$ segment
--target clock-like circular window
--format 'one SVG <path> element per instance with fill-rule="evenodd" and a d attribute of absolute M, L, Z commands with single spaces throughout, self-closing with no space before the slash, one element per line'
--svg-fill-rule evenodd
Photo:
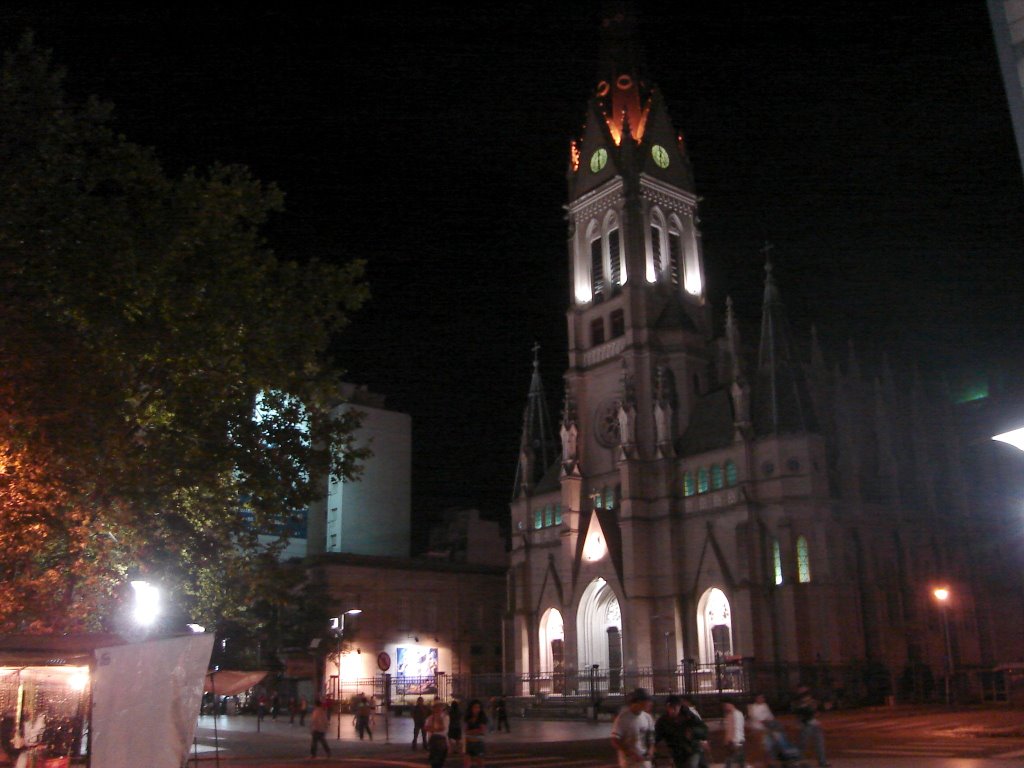
<path fill-rule="evenodd" d="M 654 144 L 651 151 L 653 159 L 656 165 L 662 169 L 667 168 L 670 162 L 670 158 L 666 149 L 662 145 Z"/>
<path fill-rule="evenodd" d="M 615 399 L 609 399 L 602 402 L 595 411 L 594 418 L 595 437 L 602 446 L 610 448 L 620 444 L 620 427 L 618 418 L 619 402 Z"/>
<path fill-rule="evenodd" d="M 607 150 L 603 148 L 600 148 L 593 153 L 590 162 L 590 168 L 593 173 L 596 173 L 600 171 L 606 166 L 608 158 Z"/>

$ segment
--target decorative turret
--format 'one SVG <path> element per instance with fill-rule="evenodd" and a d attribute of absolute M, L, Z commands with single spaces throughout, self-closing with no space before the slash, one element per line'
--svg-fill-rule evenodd
<path fill-rule="evenodd" d="M 524 409 L 523 424 L 520 443 L 520 455 L 514 483 L 513 499 L 524 493 L 528 494 L 556 459 L 556 451 L 541 378 L 539 370 L 539 343 L 533 345 L 533 368 L 527 404 Z"/>
<path fill-rule="evenodd" d="M 803 375 L 802 366 L 793 353 L 789 330 L 779 292 L 772 273 L 772 265 L 768 255 L 773 246 L 766 244 L 763 250 L 766 257 L 766 274 L 759 358 L 754 390 L 753 422 L 756 435 L 762 435 L 816 431 L 816 426 Z"/>

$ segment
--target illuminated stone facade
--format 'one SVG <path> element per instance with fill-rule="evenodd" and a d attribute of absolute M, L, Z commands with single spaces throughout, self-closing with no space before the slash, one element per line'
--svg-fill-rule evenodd
<path fill-rule="evenodd" d="M 558 436 L 544 433 L 543 390 L 535 363 L 511 510 L 512 535 L 508 671 L 542 677 L 533 685 L 557 687 L 558 672 L 582 674 L 593 666 L 621 675 L 634 671 L 678 669 L 684 659 L 703 664 L 734 657 L 801 664 L 878 661 L 898 676 L 921 663 L 941 674 L 945 655 L 941 619 L 930 591 L 938 582 L 951 586 L 952 649 L 959 665 L 981 662 L 987 653 L 979 636 L 971 572 L 962 544 L 970 516 L 951 411 L 940 392 L 909 370 L 863 369 L 852 348 L 830 361 L 813 337 L 796 342 L 787 326 L 780 288 L 772 277 L 768 250 L 759 346 L 746 344 L 731 307 L 713 308 L 707 299 L 696 193 L 685 143 L 673 126 L 660 93 L 635 65 L 628 37 L 608 27 L 604 68 L 586 112 L 582 135 L 571 144 L 567 209 L 570 286 L 565 389 Z"/>

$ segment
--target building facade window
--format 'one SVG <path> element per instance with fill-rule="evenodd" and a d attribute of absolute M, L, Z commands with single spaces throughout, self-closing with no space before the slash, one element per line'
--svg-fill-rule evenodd
<path fill-rule="evenodd" d="M 654 274 L 654 281 L 660 281 L 664 272 L 662 242 L 663 229 L 658 222 L 652 222 L 650 230 L 653 266 Z"/>
<path fill-rule="evenodd" d="M 606 488 L 604 489 L 605 505 L 605 509 L 611 510 L 616 508 L 616 497 L 614 489 Z"/>
<path fill-rule="evenodd" d="M 797 558 L 798 580 L 801 583 L 809 583 L 811 580 L 811 572 L 807 539 L 803 536 L 799 536 L 797 540 Z"/>
<path fill-rule="evenodd" d="M 534 529 L 541 529 L 543 526 L 543 508 L 537 508 L 534 513 Z"/>
<path fill-rule="evenodd" d="M 773 570 L 774 572 L 774 582 L 776 586 L 783 584 L 783 574 L 781 552 L 780 542 L 777 538 L 773 538 L 772 543 Z"/>
<path fill-rule="evenodd" d="M 711 479 L 711 488 L 717 490 L 724 487 L 724 482 L 723 473 L 721 465 L 713 464 L 710 471 Z"/>
<path fill-rule="evenodd" d="M 545 508 L 545 527 L 553 526 L 554 520 L 554 515 L 553 506 L 549 504 Z"/>
<path fill-rule="evenodd" d="M 596 346 L 605 342 L 605 335 L 604 322 L 603 318 L 597 318 L 591 322 L 590 328 L 591 334 L 591 342 L 592 346 Z"/>
<path fill-rule="evenodd" d="M 591 241 L 590 245 L 591 255 L 591 289 L 594 301 L 598 301 L 599 297 L 603 299 L 604 283 L 603 261 L 602 250 L 602 243 L 599 236 Z"/>
<path fill-rule="evenodd" d="M 697 486 L 699 494 L 707 493 L 709 489 L 709 474 L 707 468 L 702 467 L 698 470 L 697 477 Z"/>
<path fill-rule="evenodd" d="M 562 521 L 562 507 L 560 503 L 554 506 L 554 521 L 556 525 L 561 525 Z"/>
<path fill-rule="evenodd" d="M 738 469 L 736 463 L 730 459 L 725 465 L 725 478 L 727 486 L 732 487 L 736 486 L 738 483 Z"/>
<path fill-rule="evenodd" d="M 672 231 L 669 235 L 670 275 L 672 285 L 677 286 L 680 284 L 680 280 L 682 256 L 682 240 L 678 231 Z"/>
<path fill-rule="evenodd" d="M 624 335 L 625 326 L 624 323 L 624 313 L 622 309 L 617 309 L 610 313 L 610 338 L 616 338 Z"/>
<path fill-rule="evenodd" d="M 685 497 L 693 496 L 696 491 L 693 474 L 688 471 L 684 473 L 683 480 L 683 492 Z"/>
<path fill-rule="evenodd" d="M 608 232 L 609 264 L 610 272 L 609 277 L 613 289 L 618 286 L 622 285 L 621 272 L 620 237 L 619 231 L 616 227 Z"/>

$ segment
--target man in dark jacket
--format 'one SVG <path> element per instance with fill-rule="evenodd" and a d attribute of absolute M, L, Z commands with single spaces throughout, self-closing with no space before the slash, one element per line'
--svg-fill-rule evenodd
<path fill-rule="evenodd" d="M 807 686 L 800 686 L 797 690 L 797 698 L 792 709 L 801 722 L 800 741 L 799 745 L 802 753 L 806 754 L 808 747 L 813 744 L 819 767 L 824 768 L 830 765 L 826 759 L 824 737 L 818 717 L 819 707 L 818 703 L 812 696 L 810 690 Z"/>
<path fill-rule="evenodd" d="M 687 707 L 683 707 L 680 697 L 672 695 L 665 700 L 666 712 L 659 717 L 655 724 L 655 744 L 665 744 L 671 754 L 675 768 L 698 768 L 702 754 L 702 743 L 707 737 L 708 729 L 701 719 L 693 714 Z"/>

